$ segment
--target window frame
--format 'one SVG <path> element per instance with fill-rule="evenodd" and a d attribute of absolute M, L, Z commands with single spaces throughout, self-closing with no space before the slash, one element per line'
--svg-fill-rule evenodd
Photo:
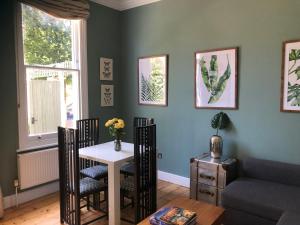
<path fill-rule="evenodd" d="M 86 24 L 86 20 L 82 18 L 79 22 L 79 26 L 78 37 L 76 37 L 78 44 L 78 49 L 76 49 L 78 54 L 78 60 L 79 62 L 76 69 L 57 68 L 48 67 L 44 67 L 25 65 L 24 57 L 23 44 L 22 15 L 22 3 L 17 3 L 15 37 L 16 49 L 17 79 L 17 87 L 18 119 L 19 141 L 19 147 L 18 151 L 23 150 L 27 150 L 33 148 L 57 145 L 57 132 L 39 135 L 35 135 L 29 136 L 28 127 L 27 95 L 26 68 L 39 68 L 52 70 L 67 71 L 76 71 L 78 74 L 78 89 L 79 97 L 78 101 L 79 107 L 79 119 L 88 117 L 88 85 L 87 62 L 87 46 L 86 37 L 87 33 Z"/>

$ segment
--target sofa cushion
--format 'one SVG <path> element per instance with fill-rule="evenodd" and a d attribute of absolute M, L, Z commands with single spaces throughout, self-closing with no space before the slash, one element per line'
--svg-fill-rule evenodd
<path fill-rule="evenodd" d="M 276 225 L 299 225 L 300 223 L 300 213 L 292 212 L 287 211 L 289 212 L 284 212 L 280 219 Z"/>
<path fill-rule="evenodd" d="M 243 172 L 246 177 L 270 181 L 289 185 L 293 185 L 298 186 L 300 187 L 300 165 L 297 165 L 285 163 L 266 160 L 264 160 L 253 158 L 248 158 L 243 161 Z"/>
<path fill-rule="evenodd" d="M 222 205 L 226 208 L 230 208 L 235 209 L 258 216 L 272 220 L 277 221 L 280 217 L 283 212 L 288 210 L 293 211 L 300 211 L 300 188 L 296 186 L 292 186 L 249 178 L 240 178 L 229 184 L 223 192 L 222 197 Z"/>

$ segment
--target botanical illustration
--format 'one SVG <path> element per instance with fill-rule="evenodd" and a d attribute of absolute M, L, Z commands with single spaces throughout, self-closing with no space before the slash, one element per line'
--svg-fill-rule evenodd
<path fill-rule="evenodd" d="M 196 86 L 195 84 L 196 100 L 195 98 L 197 108 L 223 108 L 234 109 L 238 106 L 236 106 L 237 74 L 236 68 L 237 62 L 237 51 L 236 47 L 231 49 L 226 49 L 205 51 L 196 53 Z"/>
<path fill-rule="evenodd" d="M 300 41 L 290 41 L 284 43 L 283 67 L 282 82 L 282 94 L 281 92 L 282 97 L 281 110 L 284 111 L 291 111 L 300 112 Z"/>
<path fill-rule="evenodd" d="M 218 69 L 218 59 L 217 55 L 212 55 L 210 61 L 209 65 L 209 69 L 207 69 L 206 61 L 205 61 L 204 57 L 202 57 L 200 62 L 201 70 L 203 81 L 207 89 L 210 94 L 210 99 L 209 97 L 208 103 L 214 103 L 218 101 L 223 93 L 226 87 L 227 80 L 230 78 L 231 72 L 231 68 L 229 63 L 228 56 L 227 57 L 227 67 L 223 75 L 220 76 Z"/>
<path fill-rule="evenodd" d="M 164 105 L 166 104 L 166 62 L 166 56 L 161 57 L 143 58 L 139 60 L 139 103 L 143 104 Z"/>
<path fill-rule="evenodd" d="M 109 106 L 113 106 L 113 85 L 101 85 L 101 106 L 104 107 Z"/>
<path fill-rule="evenodd" d="M 113 80 L 113 60 L 108 58 L 100 58 L 100 80 L 111 80 L 109 81 Z"/>
<path fill-rule="evenodd" d="M 300 49 L 292 49 L 289 54 L 289 60 L 288 79 L 288 91 L 287 102 L 292 106 L 300 106 L 300 58 Z"/>

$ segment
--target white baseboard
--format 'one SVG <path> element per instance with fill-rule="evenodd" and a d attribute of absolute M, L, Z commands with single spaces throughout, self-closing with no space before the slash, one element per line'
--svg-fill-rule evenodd
<path fill-rule="evenodd" d="M 18 193 L 18 204 L 20 204 L 33 200 L 52 193 L 59 191 L 59 182 L 57 181 L 46 185 L 45 185 L 26 191 L 25 191 Z M 16 197 L 15 195 L 11 195 L 3 198 L 4 208 L 5 209 L 15 206 L 16 206 Z"/>
<path fill-rule="evenodd" d="M 170 182 L 171 183 L 172 183 L 186 187 L 190 188 L 190 178 L 185 177 L 170 173 L 162 171 L 158 171 L 158 179 Z"/>

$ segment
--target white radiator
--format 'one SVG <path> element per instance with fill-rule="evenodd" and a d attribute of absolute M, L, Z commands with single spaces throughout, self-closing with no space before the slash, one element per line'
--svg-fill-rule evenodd
<path fill-rule="evenodd" d="M 20 188 L 21 190 L 29 188 L 46 183 L 57 180 L 59 177 L 58 148 L 52 148 L 54 149 L 50 149 L 32 152 L 18 154 L 18 171 Z"/>

